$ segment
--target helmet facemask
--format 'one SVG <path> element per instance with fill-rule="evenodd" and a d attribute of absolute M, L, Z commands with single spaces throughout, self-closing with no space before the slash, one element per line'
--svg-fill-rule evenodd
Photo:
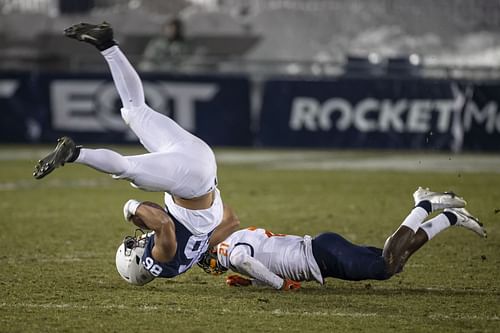
<path fill-rule="evenodd" d="M 217 247 L 214 247 L 207 250 L 200 258 L 197 264 L 207 273 L 213 275 L 220 275 L 226 272 L 228 269 L 221 265 L 218 260 L 217 251 Z"/>

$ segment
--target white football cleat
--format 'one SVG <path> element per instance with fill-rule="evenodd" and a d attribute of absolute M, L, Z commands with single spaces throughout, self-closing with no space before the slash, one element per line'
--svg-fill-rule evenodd
<path fill-rule="evenodd" d="M 422 201 L 429 201 L 431 204 L 433 212 L 439 210 L 447 208 L 462 208 L 466 206 L 466 201 L 452 192 L 433 192 L 428 188 L 425 189 L 420 186 L 413 194 L 415 205 Z"/>
<path fill-rule="evenodd" d="M 450 208 L 443 211 L 453 213 L 457 217 L 457 221 L 455 226 L 460 226 L 468 229 L 474 232 L 483 238 L 487 238 L 487 231 L 483 228 L 483 224 L 479 222 L 479 219 L 475 217 L 464 208 Z"/>

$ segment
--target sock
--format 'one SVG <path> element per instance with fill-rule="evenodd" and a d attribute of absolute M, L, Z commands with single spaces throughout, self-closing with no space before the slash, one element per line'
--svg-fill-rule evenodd
<path fill-rule="evenodd" d="M 417 205 L 410 213 L 405 219 L 401 225 L 403 225 L 411 229 L 415 232 L 417 231 L 421 224 L 427 217 L 429 213 L 426 209 L 421 207 Z"/>
<path fill-rule="evenodd" d="M 74 162 L 79 156 L 80 155 L 80 151 L 82 147 L 83 146 L 78 146 L 74 147 L 76 148 L 72 155 L 68 158 L 67 162 L 70 163 Z"/>
<path fill-rule="evenodd" d="M 111 150 L 105 149 L 93 149 L 81 148 L 78 156 L 74 162 L 86 165 L 91 167 L 99 171 L 114 175 L 120 175 L 126 172 L 130 167 L 130 163 L 128 159 L 117 153 Z"/>
<path fill-rule="evenodd" d="M 457 216 L 454 214 L 450 212 L 444 212 L 443 214 L 447 217 L 450 223 L 450 225 L 455 225 L 457 221 Z"/>
<path fill-rule="evenodd" d="M 119 44 L 113 39 L 105 41 L 101 44 L 96 45 L 96 48 L 101 52 L 106 50 L 114 46 Z"/>
<path fill-rule="evenodd" d="M 426 210 L 429 215 L 432 211 L 432 205 L 430 201 L 426 200 L 419 202 L 416 206 L 416 207 L 420 207 Z"/>
<path fill-rule="evenodd" d="M 439 233 L 448 228 L 451 226 L 450 220 L 448 219 L 447 212 L 444 213 L 439 215 L 422 224 L 420 227 L 427 235 L 429 240 L 430 240 L 434 237 Z M 454 215 L 455 219 L 457 218 Z"/>

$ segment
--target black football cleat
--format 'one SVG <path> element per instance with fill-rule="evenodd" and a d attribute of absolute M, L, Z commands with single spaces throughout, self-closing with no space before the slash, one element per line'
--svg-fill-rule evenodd
<path fill-rule="evenodd" d="M 64 166 L 65 163 L 74 161 L 78 157 L 81 146 L 76 146 L 74 142 L 71 138 L 67 137 L 63 137 L 58 139 L 58 143 L 54 151 L 39 161 L 34 170 L 33 175 L 36 179 L 40 179 L 44 177 L 60 166 Z"/>
<path fill-rule="evenodd" d="M 101 51 L 118 44 L 113 38 L 113 30 L 110 24 L 106 22 L 102 23 L 97 25 L 86 23 L 82 23 L 76 24 L 64 30 L 64 34 L 69 38 L 76 39 L 76 40 L 85 42 L 95 46 Z"/>

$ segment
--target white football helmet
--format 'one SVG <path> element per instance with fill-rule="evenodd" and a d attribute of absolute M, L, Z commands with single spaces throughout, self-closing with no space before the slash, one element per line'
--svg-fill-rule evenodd
<path fill-rule="evenodd" d="M 130 284 L 142 286 L 152 281 L 154 277 L 150 272 L 146 270 L 142 262 L 142 258 L 149 234 L 144 234 L 144 233 L 138 236 L 127 236 L 117 249 L 116 256 L 116 268 L 121 277 Z"/>

